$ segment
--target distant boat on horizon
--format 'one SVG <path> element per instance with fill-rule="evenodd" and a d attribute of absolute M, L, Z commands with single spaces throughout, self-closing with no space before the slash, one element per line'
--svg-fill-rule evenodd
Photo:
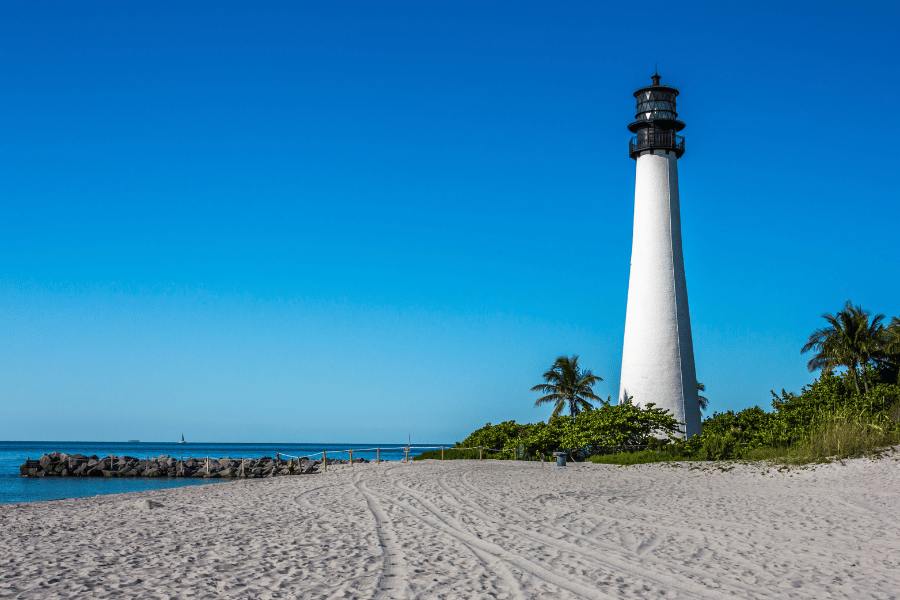
<path fill-rule="evenodd" d="M 180 444 L 184 444 L 187 442 L 184 439 L 184 435 L 182 434 L 181 436 L 181 440 L 178 442 L 176 443 Z"/>

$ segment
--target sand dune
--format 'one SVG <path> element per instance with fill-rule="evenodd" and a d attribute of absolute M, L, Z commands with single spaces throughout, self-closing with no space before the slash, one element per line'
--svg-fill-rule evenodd
<path fill-rule="evenodd" d="M 82 499 L 0 506 L 0 598 L 554 598 L 892 598 L 900 591 L 900 530 L 896 517 L 900 500 L 900 454 L 877 461 L 861 460 L 785 472 L 744 464 L 726 472 L 708 465 L 651 465 L 626 468 L 571 464 L 565 468 L 524 462 L 432 461 L 329 468 L 328 474 L 248 481 Z"/>

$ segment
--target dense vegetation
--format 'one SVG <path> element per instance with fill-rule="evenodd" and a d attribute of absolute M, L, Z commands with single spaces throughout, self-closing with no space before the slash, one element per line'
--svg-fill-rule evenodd
<path fill-rule="evenodd" d="M 535 404 L 550 403 L 555 407 L 549 421 L 527 424 L 506 421 L 497 425 L 487 424 L 456 444 L 457 448 L 484 447 L 486 458 L 534 460 L 564 448 L 572 459 L 614 464 L 633 464 L 670 460 L 778 459 L 795 463 L 863 455 L 900 442 L 900 321 L 896 316 L 884 327 L 882 314 L 871 318 L 870 313 L 848 302 L 839 313 L 823 315 L 828 325 L 813 332 L 800 352 L 814 352 L 807 368 L 822 374 L 798 394 L 773 392 L 771 413 L 757 406 L 737 412 L 715 413 L 703 421 L 703 433 L 685 441 L 677 437 L 681 425 L 669 413 L 649 404 L 640 408 L 627 401 L 616 405 L 595 396 L 591 388 L 600 378 L 578 366 L 578 357 L 560 357 L 544 375 L 545 382 L 531 389 L 548 393 Z M 478 450 L 457 450 L 445 453 L 445 458 L 478 458 Z M 441 458 L 438 451 L 419 458 Z M 601 400 L 596 408 L 588 400 Z"/>
<path fill-rule="evenodd" d="M 494 457 L 508 459 L 517 458 L 537 460 L 541 454 L 546 456 L 561 448 L 568 449 L 572 458 L 576 460 L 583 460 L 594 454 L 601 454 L 643 444 L 654 433 L 674 436 L 681 425 L 668 413 L 651 405 L 641 408 L 628 404 L 613 405 L 606 403 L 599 408 L 582 411 L 575 416 L 559 415 L 548 423 L 519 424 L 509 421 L 496 425 L 488 424 L 471 434 L 456 446 L 465 448 L 482 447 L 491 450 Z"/>

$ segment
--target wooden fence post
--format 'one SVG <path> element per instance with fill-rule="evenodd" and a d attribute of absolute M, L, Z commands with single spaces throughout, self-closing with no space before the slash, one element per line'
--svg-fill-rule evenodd
<path fill-rule="evenodd" d="M 482 455 L 482 451 L 483 447 L 481 446 L 478 447 L 479 451 L 479 460 L 483 460 Z"/>
<path fill-rule="evenodd" d="M 206 459 L 206 466 L 207 476 L 209 476 L 209 456 L 207 456 Z"/>
<path fill-rule="evenodd" d="M 376 451 L 376 463 L 379 464 L 380 462 L 380 448 L 377 448 Z"/>
<path fill-rule="evenodd" d="M 405 462 L 409 462 L 409 449 L 408 446 L 405 450 Z"/>
<path fill-rule="evenodd" d="M 444 458 L 444 446 L 441 446 L 441 459 L 443 462 Z"/>
<path fill-rule="evenodd" d="M 353 467 L 353 450 L 349 450 L 350 462 L 350 466 Z"/>
<path fill-rule="evenodd" d="M 324 467 L 323 472 L 327 472 L 327 455 L 326 451 L 323 451 L 323 465 Z"/>

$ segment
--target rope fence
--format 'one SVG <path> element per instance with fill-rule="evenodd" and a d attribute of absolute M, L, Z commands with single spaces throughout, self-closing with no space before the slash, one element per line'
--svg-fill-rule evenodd
<path fill-rule="evenodd" d="M 280 456 L 285 456 L 297 459 L 304 458 L 310 459 L 316 456 L 322 455 L 323 472 L 327 472 L 328 463 L 327 454 L 329 451 L 335 454 L 348 453 L 351 468 L 354 465 L 353 458 L 353 452 L 376 452 L 376 463 L 381 463 L 381 451 L 395 451 L 399 450 L 404 452 L 404 462 L 409 462 L 409 454 L 411 451 L 434 450 L 441 449 L 441 460 L 443 460 L 444 449 L 463 450 L 479 450 L 479 459 L 483 459 L 482 452 L 487 451 L 498 452 L 502 449 L 490 449 L 482 447 L 466 447 L 466 448 L 442 446 L 409 446 L 343 449 L 324 450 L 313 454 L 308 454 L 301 457 L 294 456 L 284 453 L 276 453 L 276 458 Z"/>
<path fill-rule="evenodd" d="M 438 446 L 409 446 L 361 448 L 325 450 L 311 454 L 306 454 L 301 457 L 295 456 L 280 452 L 276 453 L 276 460 L 281 456 L 288 457 L 299 460 L 303 458 L 311 459 L 316 456 L 322 455 L 323 472 L 327 472 L 328 462 L 327 453 L 337 454 L 348 453 L 351 468 L 354 465 L 353 458 L 353 452 L 376 452 L 376 463 L 381 463 L 381 450 L 394 451 L 399 450 L 404 452 L 404 462 L 409 462 L 409 453 L 413 451 L 432 450 L 441 449 L 441 460 L 444 459 L 444 450 L 479 450 L 479 460 L 483 460 L 483 452 L 500 452 L 504 449 L 497 449 L 481 447 L 460 447 Z"/>

